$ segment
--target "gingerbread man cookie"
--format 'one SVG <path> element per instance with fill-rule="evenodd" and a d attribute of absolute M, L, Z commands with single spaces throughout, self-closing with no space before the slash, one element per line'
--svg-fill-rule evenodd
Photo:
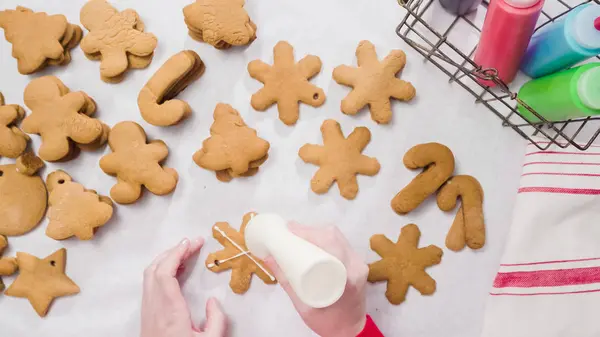
<path fill-rule="evenodd" d="M 27 152 L 18 158 L 16 164 L 0 165 L 0 235 L 12 236 L 16 236 L 24 234 L 36 227 L 44 215 L 47 204 L 47 196 L 46 187 L 43 181 L 39 176 L 35 174 L 43 165 L 43 161 L 36 157 L 31 153 Z"/>
<path fill-rule="evenodd" d="M 138 106 L 144 120 L 153 125 L 160 126 L 165 126 L 174 125 L 191 113 L 191 108 L 187 102 L 173 98 L 187 87 L 191 83 L 199 78 L 203 73 L 205 69 L 204 64 L 197 53 L 191 50 L 187 50 L 178 53 L 167 60 L 150 79 L 142 89 L 138 96 Z"/>
<path fill-rule="evenodd" d="M 127 121 L 116 124 L 109 135 L 109 146 L 113 152 L 101 158 L 100 167 L 104 172 L 117 178 L 117 184 L 111 188 L 111 198 L 119 204 L 132 204 L 140 198 L 142 185 L 152 193 L 156 195 L 165 195 L 171 193 L 177 185 L 178 175 L 173 168 L 163 168 L 160 163 L 166 159 L 169 151 L 167 146 L 162 140 L 155 140 L 147 143 L 146 133 L 141 126 L 134 122 Z"/>
<path fill-rule="evenodd" d="M 263 262 L 249 252 L 245 243 L 244 233 L 246 225 L 256 213 L 249 213 L 244 216 L 239 233 L 226 222 L 219 222 L 213 226 L 213 236 L 217 241 L 223 245 L 224 249 L 215 253 L 209 254 L 206 260 L 206 267 L 210 270 L 218 273 L 227 270 L 232 270 L 230 282 L 230 288 L 237 294 L 243 294 L 249 289 L 253 273 L 257 275 L 261 280 L 267 284 L 277 284 L 276 279 Z"/>
<path fill-rule="evenodd" d="M 362 152 L 370 141 L 371 137 L 370 131 L 364 127 L 358 127 L 345 139 L 339 123 L 333 120 L 326 120 L 321 127 L 324 146 L 306 144 L 299 151 L 299 155 L 304 162 L 320 166 L 320 168 L 311 181 L 311 189 L 318 194 L 326 193 L 334 182 L 337 182 L 341 195 L 347 199 L 355 199 L 359 189 L 356 175 L 361 174 L 372 176 L 376 175 L 380 169 L 380 164 L 376 159 L 362 155 Z"/>
<path fill-rule="evenodd" d="M 0 292 L 4 291 L 4 284 L 2 280 L 1 276 L 8 276 L 12 275 L 17 272 L 18 266 L 17 262 L 15 258 L 11 258 L 1 257 L 2 254 L 8 245 L 7 237 L 0 235 Z"/>
<path fill-rule="evenodd" d="M 438 143 L 428 143 L 414 146 L 405 155 L 403 159 L 405 166 L 410 169 L 414 169 L 423 168 L 424 170 L 418 175 L 405 187 L 395 196 L 391 203 L 392 208 L 399 214 L 406 214 L 415 209 L 431 195 L 435 193 L 453 174 L 455 166 L 454 156 L 451 150 L 447 147 Z"/>
<path fill-rule="evenodd" d="M 186 25 L 188 26 L 190 36 L 198 41 L 208 43 L 218 49 L 225 49 L 234 46 L 246 45 L 252 42 L 256 37 L 256 33 L 257 27 L 251 20 L 244 8 L 245 0 L 196 0 L 195 2 L 185 7 L 183 11 Z"/>
<path fill-rule="evenodd" d="M 248 174 L 252 175 L 265 160 L 270 147 L 270 143 L 258 137 L 256 130 L 247 126 L 238 112 L 229 105 L 220 103 L 216 107 L 214 113 L 214 122 L 210 130 L 211 136 L 203 142 L 203 147 L 194 154 L 193 158 L 197 165 L 206 169 L 216 171 L 218 178 L 221 171 L 219 180 L 228 181 L 227 176 L 234 177 L 242 176 Z"/>
<path fill-rule="evenodd" d="M 18 105 L 5 105 L 3 96 L 0 92 L 0 156 L 15 158 L 22 154 L 25 150 L 30 139 L 28 136 L 15 125 L 26 115 L 24 109 Z"/>
<path fill-rule="evenodd" d="M 102 80 L 117 78 L 125 72 L 130 65 L 128 54 L 134 55 L 138 57 L 151 57 L 157 45 L 157 38 L 152 34 L 143 32 L 143 26 L 137 27 L 140 20 L 136 11 L 129 9 L 120 12 L 109 4 L 106 0 L 90 0 L 80 10 L 80 19 L 83 25 L 90 32 L 81 40 L 81 48 L 88 55 L 101 54 L 101 60 L 100 69 Z"/>
<path fill-rule="evenodd" d="M 74 236 L 81 240 L 89 240 L 93 238 L 95 230 L 108 222 L 112 216 L 113 210 L 113 205 L 111 199 L 107 197 L 99 195 L 94 191 L 85 189 L 84 186 L 73 181 L 71 177 L 65 172 L 61 170 L 58 170 L 49 174 L 46 180 L 46 184 L 49 192 L 49 207 L 47 215 L 49 222 L 46 232 L 47 236 L 56 240 L 63 240 L 68 238 Z"/>
<path fill-rule="evenodd" d="M 416 91 L 412 84 L 398 79 L 395 75 L 404 68 L 406 61 L 406 54 L 400 50 L 393 50 L 383 61 L 379 61 L 373 44 L 368 41 L 361 41 L 356 51 L 356 55 L 358 62 L 358 68 L 343 65 L 335 68 L 333 74 L 333 79 L 340 84 L 352 87 L 352 92 L 341 102 L 341 109 L 344 114 L 355 115 L 365 106 L 369 105 L 372 119 L 378 123 L 385 124 L 390 123 L 392 116 L 390 98 L 406 101 L 410 100 L 416 95 Z"/>
<path fill-rule="evenodd" d="M 457 198 L 460 198 L 462 202 L 451 228 L 446 237 L 446 247 L 454 251 L 459 251 L 463 249 L 465 245 L 474 250 L 482 248 L 485 243 L 485 226 L 483 212 L 483 190 L 476 178 L 466 175 L 461 175 L 450 178 L 440 190 L 437 197 L 437 202 L 440 209 L 444 211 L 450 211 L 454 209 L 457 203 Z"/>
<path fill-rule="evenodd" d="M 425 268 L 441 263 L 443 252 L 439 247 L 433 245 L 423 248 L 417 248 L 421 234 L 419 229 L 414 223 L 403 227 L 396 244 L 391 241 L 383 235 L 374 235 L 370 240 L 370 246 L 382 259 L 369 265 L 368 281 L 372 283 L 386 281 L 387 285 L 386 296 L 390 303 L 397 305 L 404 301 L 408 288 L 412 285 L 423 295 L 430 295 L 434 293 L 436 288 L 436 281 L 425 272 Z"/>
<path fill-rule="evenodd" d="M 277 104 L 280 120 L 289 126 L 295 124 L 299 118 L 299 101 L 315 107 L 321 106 L 325 101 L 325 94 L 323 90 L 310 83 L 310 79 L 320 72 L 322 64 L 318 56 L 308 55 L 297 63 L 294 62 L 294 53 L 293 48 L 287 41 L 280 41 L 274 48 L 274 64 L 271 66 L 259 60 L 251 61 L 248 66 L 248 70 L 251 77 L 263 83 L 264 87 L 252 96 L 251 101 L 253 108 L 259 111 L 264 111 L 272 105 Z"/>
<path fill-rule="evenodd" d="M 77 294 L 80 290 L 78 286 L 65 274 L 66 262 L 66 249 L 62 248 L 42 260 L 30 254 L 19 252 L 17 254 L 17 261 L 19 268 L 19 274 L 16 279 L 6 291 L 5 295 L 14 297 L 27 298 L 37 313 L 42 317 L 46 316 L 50 305 L 55 298 Z"/>
<path fill-rule="evenodd" d="M 89 117 L 95 113 L 96 106 L 93 100 L 86 94 L 82 92 L 72 92 L 57 78 L 53 76 L 44 76 L 31 81 L 25 89 L 24 98 L 25 103 L 32 113 L 23 120 L 22 128 L 25 132 L 40 135 L 43 140 L 39 150 L 40 157 L 47 161 L 58 161 L 64 159 L 71 153 L 72 143 L 83 144 L 94 144 L 103 138 L 107 128 L 103 123 L 96 119 Z"/>

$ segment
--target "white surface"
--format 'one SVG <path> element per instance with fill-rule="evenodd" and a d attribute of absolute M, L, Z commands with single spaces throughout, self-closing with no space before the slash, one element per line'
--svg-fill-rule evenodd
<path fill-rule="evenodd" d="M 291 233 L 287 227 L 287 221 L 277 214 L 269 213 L 263 213 L 253 217 L 246 226 L 244 234 L 248 250 L 262 259 L 272 256 L 275 260 L 299 299 L 306 304 L 314 308 L 323 308 L 331 305 L 338 301 L 343 294 L 346 286 L 348 274 L 344 265 L 339 259 L 313 244 Z"/>
<path fill-rule="evenodd" d="M 441 264 L 427 270 L 439 282 L 436 294 L 425 298 L 412 288 L 401 306 L 391 306 L 384 296 L 385 284 L 368 286 L 368 311 L 387 336 L 424 337 L 479 337 L 485 303 L 509 230 L 525 143 L 516 133 L 501 126 L 501 121 L 457 85 L 449 84 L 444 74 L 427 63 L 394 33 L 405 12 L 392 0 L 371 1 L 355 0 L 249 0 L 246 7 L 258 27 L 258 39 L 250 46 L 222 52 L 188 38 L 181 10 L 190 0 L 150 1 L 114 1 L 119 10 L 131 7 L 138 11 L 147 28 L 159 38 L 156 56 L 148 70 L 132 71 L 120 85 L 101 82 L 98 62 L 87 60 L 79 48 L 73 50 L 73 62 L 66 67 L 51 67 L 43 73 L 56 75 L 73 90 L 83 90 L 98 102 L 98 117 L 111 126 L 122 120 L 137 120 L 152 138 L 165 140 L 171 151 L 166 164 L 177 169 L 181 178 L 174 194 L 160 198 L 147 193 L 136 205 L 117 206 L 114 218 L 90 243 L 73 240 L 58 242 L 44 236 L 46 222 L 24 237 L 9 238 L 8 256 L 20 250 L 44 257 L 61 247 L 68 247 L 67 273 L 82 289 L 81 295 L 57 300 L 44 320 L 37 317 L 27 300 L 0 296 L 0 334 L 4 337 L 36 336 L 55 337 L 127 337 L 138 336 L 142 272 L 156 255 L 180 241 L 182 237 L 210 236 L 213 223 L 225 220 L 238 227 L 246 211 L 275 212 L 289 219 L 317 226 L 336 223 L 354 247 L 369 263 L 379 258 L 369 248 L 369 237 L 380 232 L 395 240 L 404 224 L 415 222 L 423 232 L 421 245 L 435 244 L 441 247 L 455 214 L 440 212 L 432 198 L 408 216 L 395 215 L 389 204 L 394 195 L 418 173 L 403 168 L 402 155 L 415 144 L 437 140 L 453 149 L 457 162 L 457 173 L 474 175 L 484 187 L 488 242 L 482 251 L 454 253 L 446 250 Z M 311 336 L 283 291 L 277 286 L 266 286 L 255 277 L 250 290 L 243 296 L 234 294 L 228 287 L 230 273 L 214 274 L 203 267 L 207 254 L 222 247 L 210 237 L 197 260 L 190 261 L 191 273 L 183 278 L 185 296 L 197 321 L 203 320 L 205 300 L 212 295 L 221 300 L 231 320 L 231 336 Z M 335 65 L 356 64 L 355 49 L 361 39 L 373 41 L 381 58 L 396 47 L 407 51 L 408 63 L 401 77 L 414 83 L 418 96 L 409 104 L 393 102 L 394 116 L 392 125 L 375 125 L 366 110 L 356 117 L 342 115 L 339 103 L 350 90 L 335 83 L 330 76 Z M 257 58 L 271 62 L 273 46 L 282 38 L 294 45 L 297 59 L 310 52 L 323 60 L 323 71 L 312 81 L 328 93 L 325 105 L 317 109 L 302 104 L 300 122 L 291 128 L 278 121 L 275 107 L 261 114 L 250 107 L 250 96 L 262 86 L 247 74 L 246 64 Z M 359 177 L 360 192 L 354 202 L 343 199 L 335 187 L 323 197 L 310 192 L 310 180 L 317 168 L 302 162 L 296 152 L 305 143 L 321 143 L 320 124 L 329 117 L 339 120 L 346 135 L 356 126 L 368 126 L 372 132 L 372 141 L 364 153 L 378 158 L 383 169 L 376 177 Z M 272 143 L 270 157 L 257 176 L 223 184 L 211 173 L 194 165 L 191 157 L 209 134 L 213 109 L 218 102 L 231 103 L 260 135 Z M 167 128 L 152 127 L 142 120 L 136 104 L 137 94 L 151 75 L 168 57 L 184 49 L 196 50 L 208 66 L 204 76 L 179 95 L 193 106 L 193 116 L 179 125 Z M 84 153 L 72 162 L 47 165 L 44 175 L 59 167 L 68 171 L 77 181 L 106 195 L 116 179 L 102 173 L 97 163 L 108 148 L 94 153 Z M 8 103 L 22 103 L 23 88 L 33 76 L 20 75 L 9 44 L 0 38 L 0 88 Z M 22 5 L 41 11 L 65 14 L 71 22 L 78 23 L 82 0 L 26 0 L 2 2 L 2 7 Z M 39 146 L 39 137 L 33 136 L 35 149 Z M 11 162 L 3 157 L 0 163 Z"/>
<path fill-rule="evenodd" d="M 518 8 L 528 8 L 533 6 L 539 3 L 542 0 L 503 0 L 507 3 L 512 6 Z"/>
<path fill-rule="evenodd" d="M 584 104 L 588 107 L 592 109 L 600 109 L 600 66 L 586 71 L 581 77 L 578 83 L 578 93 L 580 98 Z"/>
<path fill-rule="evenodd" d="M 580 11 L 572 22 L 574 22 L 573 37 L 583 48 L 593 50 L 600 49 L 600 31 L 595 27 L 594 22 L 600 15 L 600 5 L 592 3 Z"/>

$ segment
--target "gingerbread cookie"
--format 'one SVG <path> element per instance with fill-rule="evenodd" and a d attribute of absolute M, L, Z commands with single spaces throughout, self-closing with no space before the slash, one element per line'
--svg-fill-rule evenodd
<path fill-rule="evenodd" d="M 463 249 L 465 244 L 470 248 L 475 250 L 483 247 L 485 243 L 485 226 L 483 212 L 483 190 L 476 178 L 466 175 L 460 175 L 451 178 L 447 182 L 440 190 L 437 197 L 437 202 L 440 209 L 444 211 L 452 211 L 456 206 L 457 202 L 457 198 L 461 198 L 462 203 L 458 211 L 450 230 L 447 235 L 446 240 L 446 247 L 454 251 L 459 251 Z"/>
<path fill-rule="evenodd" d="M 42 317 L 46 316 L 50 305 L 55 298 L 76 294 L 80 291 L 79 287 L 65 274 L 66 260 L 66 249 L 62 248 L 42 260 L 30 254 L 19 252 L 17 254 L 17 261 L 19 268 L 19 274 L 16 279 L 6 291 L 5 295 L 14 297 L 27 298 L 37 313 Z"/>
<path fill-rule="evenodd" d="M 244 233 L 246 225 L 256 213 L 249 213 L 244 216 L 242 225 L 239 232 L 232 228 L 225 222 L 216 223 L 213 227 L 213 236 L 224 248 L 223 250 L 209 254 L 206 260 L 206 267 L 210 270 L 218 273 L 227 270 L 232 270 L 230 282 L 230 288 L 237 294 L 243 294 L 249 289 L 253 273 L 257 275 L 261 280 L 267 284 L 276 284 L 277 280 L 261 260 L 257 258 L 248 251 L 245 242 Z"/>
<path fill-rule="evenodd" d="M 371 237 L 370 242 L 371 249 L 377 253 L 382 259 L 369 265 L 368 281 L 372 283 L 386 281 L 387 285 L 386 297 L 391 304 L 398 305 L 404 301 L 409 286 L 413 286 L 423 295 L 432 295 L 436 289 L 436 281 L 425 272 L 425 268 L 441 263 L 443 252 L 439 247 L 433 245 L 423 248 L 417 248 L 421 234 L 419 228 L 412 223 L 402 228 L 398 241 L 394 243 L 383 235 L 375 235 Z"/>
<path fill-rule="evenodd" d="M 406 54 L 400 50 L 393 50 L 383 61 L 379 61 L 373 44 L 368 41 L 361 41 L 356 51 L 356 55 L 358 62 L 358 68 L 343 65 L 335 68 L 333 74 L 333 79 L 339 84 L 349 86 L 353 88 L 352 92 L 342 101 L 341 106 L 342 112 L 349 115 L 356 115 L 364 106 L 369 105 L 372 119 L 378 123 L 385 124 L 390 123 L 392 116 L 390 97 L 403 101 L 410 101 L 417 93 L 411 83 L 400 80 L 395 76 L 404 68 L 406 61 Z"/>
<path fill-rule="evenodd" d="M 376 159 L 362 155 L 362 152 L 370 141 L 371 137 L 370 131 L 364 127 L 358 127 L 345 139 L 339 123 L 333 120 L 326 120 L 321 127 L 324 146 L 306 144 L 299 151 L 299 155 L 304 162 L 321 166 L 311 181 L 311 189 L 318 194 L 326 193 L 334 182 L 337 182 L 341 195 L 347 199 L 354 199 L 358 192 L 357 174 L 372 176 L 376 175 L 380 169 L 380 164 Z"/>
<path fill-rule="evenodd" d="M 267 160 L 267 155 L 270 145 L 268 142 L 258 137 L 256 131 L 246 125 L 238 111 L 234 109 L 228 104 L 218 103 L 214 112 L 214 122 L 210 129 L 211 136 L 203 142 L 203 147 L 193 155 L 193 159 L 198 166 L 217 172 L 217 178 L 222 181 L 228 181 L 235 177 L 253 175 L 258 171 L 258 167 Z"/>
<path fill-rule="evenodd" d="M 391 203 L 392 208 L 399 214 L 406 214 L 415 209 L 426 199 L 437 191 L 453 174 L 455 165 L 454 155 L 448 147 L 438 143 L 428 143 L 415 146 L 406 153 L 403 160 L 406 167 L 410 169 L 424 168 L 423 172 L 418 175 L 404 188 L 395 196 Z"/>
<path fill-rule="evenodd" d="M 15 258 L 11 258 L 1 257 L 2 254 L 8 245 L 7 237 L 0 235 L 0 292 L 2 292 L 5 287 L 3 282 L 1 276 L 9 276 L 17 272 L 18 266 L 17 262 Z"/>
<path fill-rule="evenodd" d="M 17 104 L 9 105 L 5 105 L 3 96 L 0 92 L 0 156 L 15 158 L 22 154 L 25 150 L 30 139 L 28 136 L 15 125 L 25 116 L 25 110 Z"/>
<path fill-rule="evenodd" d="M 88 55 L 100 55 L 101 62 L 100 70 L 102 79 L 108 82 L 118 81 L 130 66 L 128 54 L 140 57 L 151 57 L 157 45 L 157 38 L 152 34 L 143 32 L 143 25 L 136 11 L 129 9 L 120 12 L 104 0 L 90 0 L 80 10 L 80 20 L 85 28 L 89 30 L 89 34 L 85 36 L 81 42 L 81 48 Z"/>
<path fill-rule="evenodd" d="M 46 180 L 46 184 L 49 192 L 49 207 L 47 215 L 49 222 L 46 232 L 47 236 L 56 240 L 63 240 L 68 238 L 74 236 L 81 240 L 89 240 L 93 238 L 95 230 L 107 223 L 111 218 L 113 211 L 113 205 L 111 199 L 107 197 L 99 195 L 94 191 L 85 189 L 84 186 L 73 181 L 71 177 L 65 172 L 60 169 L 49 174 Z"/>
<path fill-rule="evenodd" d="M 117 178 L 117 184 L 111 188 L 111 198 L 119 204 L 132 204 L 140 198 L 142 185 L 152 193 L 156 195 L 165 195 L 171 193 L 177 185 L 178 175 L 173 168 L 163 168 L 160 163 L 166 159 L 169 151 L 167 146 L 162 140 L 155 140 L 147 143 L 146 133 L 141 126 L 134 122 L 128 121 L 119 123 L 113 127 L 109 136 L 109 146 L 113 152 L 101 158 L 100 167 L 104 172 Z"/>
<path fill-rule="evenodd" d="M 185 7 L 183 11 L 186 25 L 188 26 L 190 36 L 198 41 L 208 43 L 218 49 L 223 49 L 230 48 L 232 45 L 237 46 L 246 45 L 252 42 L 256 37 L 256 33 L 257 27 L 250 19 L 247 13 L 243 7 L 245 2 L 244 0 L 196 0 L 195 2 Z"/>
<path fill-rule="evenodd" d="M 30 231 L 37 226 L 46 211 L 47 201 L 47 194 L 45 185 L 42 179 L 35 174 L 43 165 L 42 161 L 31 153 L 26 153 L 17 159 L 17 164 L 0 165 L 0 235 L 12 236 L 16 236 L 24 234 Z"/>
<path fill-rule="evenodd" d="M 191 108 L 187 102 L 180 100 L 172 99 L 182 91 L 192 82 L 198 79 L 203 73 L 205 69 L 204 64 L 197 53 L 191 50 L 187 50 L 176 54 L 167 60 L 150 79 L 142 89 L 138 96 L 138 106 L 144 120 L 153 125 L 160 126 L 167 126 L 176 124 L 182 119 L 191 113 Z"/>
<path fill-rule="evenodd" d="M 71 152 L 73 144 L 93 144 L 103 139 L 106 126 L 98 120 L 90 117 L 95 112 L 96 106 L 93 100 L 86 94 L 82 92 L 72 92 L 57 78 L 53 76 L 44 76 L 31 81 L 25 89 L 24 98 L 25 103 L 33 112 L 23 120 L 22 128 L 25 132 L 40 135 L 43 140 L 39 150 L 40 157 L 47 161 L 57 161 L 65 159 Z"/>
<path fill-rule="evenodd" d="M 29 74 L 39 71 L 47 65 L 64 65 L 70 62 L 70 55 L 69 50 L 75 47 L 81 38 L 81 30 L 79 26 L 68 23 L 64 15 L 49 15 L 43 12 L 38 13 L 24 7 L 19 6 L 14 10 L 8 10 L 0 11 L 0 28 L 4 29 L 6 40 L 12 44 L 12 56 L 18 60 L 18 69 L 21 74 Z"/>
<path fill-rule="evenodd" d="M 259 60 L 251 61 L 248 66 L 248 70 L 251 77 L 263 83 L 264 87 L 252 96 L 251 101 L 253 108 L 259 111 L 264 111 L 277 102 L 280 120 L 289 126 L 295 124 L 299 118 L 299 101 L 315 107 L 321 106 L 325 101 L 325 94 L 323 90 L 310 83 L 310 79 L 320 72 L 322 64 L 319 57 L 311 55 L 305 57 L 297 63 L 294 62 L 294 55 L 293 48 L 287 41 L 280 41 L 274 48 L 274 64 L 271 66 Z"/>

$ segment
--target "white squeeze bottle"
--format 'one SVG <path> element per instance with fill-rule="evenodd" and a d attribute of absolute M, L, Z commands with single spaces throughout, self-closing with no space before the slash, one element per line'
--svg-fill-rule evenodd
<path fill-rule="evenodd" d="M 255 256 L 262 259 L 272 256 L 289 282 L 291 287 L 302 302 L 309 306 L 316 308 L 323 308 L 332 305 L 344 294 L 347 278 L 347 270 L 340 260 L 313 244 L 293 234 L 288 230 L 287 223 L 283 218 L 275 214 L 257 214 L 249 221 L 245 229 L 245 240 L 248 250 Z"/>

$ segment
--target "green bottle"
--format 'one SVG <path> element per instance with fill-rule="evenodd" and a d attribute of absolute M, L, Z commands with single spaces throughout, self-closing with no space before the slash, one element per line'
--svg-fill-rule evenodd
<path fill-rule="evenodd" d="M 518 94 L 520 99 L 548 121 L 563 121 L 572 118 L 600 115 L 600 63 L 591 63 L 532 80 L 523 85 Z M 524 118 L 533 123 L 541 121 L 540 119 L 519 103 L 518 110 Z"/>

